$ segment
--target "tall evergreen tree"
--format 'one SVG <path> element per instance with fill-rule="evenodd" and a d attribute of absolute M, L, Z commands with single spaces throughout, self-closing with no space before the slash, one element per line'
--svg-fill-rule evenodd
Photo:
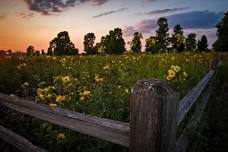
<path fill-rule="evenodd" d="M 133 39 L 130 44 L 131 49 L 133 52 L 137 52 L 137 53 L 141 52 L 142 44 L 141 45 L 141 40 L 140 39 L 144 38 L 142 37 L 142 33 L 136 32 L 135 31 Z"/>
<path fill-rule="evenodd" d="M 194 51 L 196 48 L 197 43 L 196 42 L 196 34 L 195 33 L 192 33 L 188 34 L 188 35 L 186 39 L 186 50 L 189 51 Z"/>
<path fill-rule="evenodd" d="M 172 49 L 176 50 L 178 52 L 184 51 L 185 49 L 185 38 L 183 34 L 183 27 L 182 29 L 181 25 L 178 24 L 174 27 L 173 32 L 171 39 Z"/>
<path fill-rule="evenodd" d="M 169 35 L 168 31 L 169 31 L 167 18 L 161 18 L 157 21 L 158 29 L 157 31 L 156 29 L 156 34 L 157 44 L 159 49 L 166 50 L 169 44 Z"/>
<path fill-rule="evenodd" d="M 213 45 L 214 50 L 217 51 L 228 51 L 228 10 L 224 15 L 224 16 L 220 22 L 216 25 L 217 29 L 217 35 L 218 39 L 216 41 Z"/>
<path fill-rule="evenodd" d="M 198 39 L 198 50 L 201 51 L 208 51 L 208 43 L 207 38 L 204 34 L 199 41 Z"/>

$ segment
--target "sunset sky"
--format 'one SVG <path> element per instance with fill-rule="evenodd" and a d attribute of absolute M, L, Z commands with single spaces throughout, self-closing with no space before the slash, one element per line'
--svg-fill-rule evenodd
<path fill-rule="evenodd" d="M 216 28 L 214 28 L 216 24 L 222 17 L 224 12 L 228 10 L 228 0 L 0 0 L 0 49 L 7 50 L 9 49 L 25 51 L 28 46 L 32 45 L 39 50 L 43 49 L 46 51 L 49 45 L 49 43 L 60 31 L 68 31 L 71 39 L 77 48 L 81 51 L 83 50 L 83 39 L 84 35 L 90 32 L 94 32 L 96 36 L 96 42 L 100 41 L 101 36 L 108 34 L 109 30 L 119 27 L 123 29 L 124 37 L 126 43 L 132 39 L 132 36 L 136 31 L 143 32 L 143 46 L 146 38 L 151 35 L 154 35 L 156 28 L 156 22 L 159 17 L 167 17 L 169 21 L 170 33 L 172 33 L 172 29 L 176 24 L 180 24 L 183 26 L 185 34 L 192 32 L 197 34 L 198 38 L 203 35 L 207 35 L 210 45 L 216 40 Z"/>

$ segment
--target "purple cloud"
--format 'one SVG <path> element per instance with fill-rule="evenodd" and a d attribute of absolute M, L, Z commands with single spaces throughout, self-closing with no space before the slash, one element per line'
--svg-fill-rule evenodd
<path fill-rule="evenodd" d="M 121 12 L 126 10 L 129 8 L 120 8 L 120 9 L 106 12 L 93 16 L 91 17 L 93 18 L 97 18 L 108 15 L 115 13 Z"/>
<path fill-rule="evenodd" d="M 203 11 L 194 11 L 192 12 L 188 12 L 180 14 L 176 14 L 168 16 L 167 16 L 169 27 L 169 28 L 173 28 L 176 24 L 180 24 L 184 29 L 207 29 L 214 28 L 215 26 L 223 16 L 223 12 L 219 12 Z M 129 26 L 125 27 L 124 31 L 126 36 L 132 36 L 132 32 L 133 33 L 136 31 L 146 33 L 153 33 L 151 32 L 155 31 L 157 22 L 158 19 L 147 19 L 139 22 L 135 27 L 131 26 Z"/>
<path fill-rule="evenodd" d="M 94 5 L 102 5 L 108 1 L 109 0 L 24 0 L 24 1 L 27 5 L 29 9 L 29 10 L 41 13 L 43 15 L 52 15 L 52 13 L 59 13 L 71 7 L 75 7 L 75 6 L 80 4 L 81 3 L 92 3 Z"/>

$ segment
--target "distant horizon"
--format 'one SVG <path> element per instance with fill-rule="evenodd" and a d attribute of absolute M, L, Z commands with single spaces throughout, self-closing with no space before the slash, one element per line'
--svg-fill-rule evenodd
<path fill-rule="evenodd" d="M 227 11 L 228 1 L 226 0 L 219 0 L 217 1 L 209 0 L 205 2 L 194 0 L 162 0 L 158 1 L 154 0 L 124 0 L 120 1 L 108 0 L 59 0 L 55 1 L 51 0 L 35 0 L 31 1 L 19 0 L 7 0 L 3 1 L 0 1 L 0 50 L 9 50 L 25 52 L 27 47 L 31 44 L 37 50 L 43 50 L 46 52 L 50 42 L 60 31 L 67 31 L 72 41 L 81 53 L 83 50 L 83 39 L 84 35 L 90 32 L 95 33 L 96 38 L 95 43 L 99 42 L 102 36 L 108 35 L 109 31 L 117 27 L 122 28 L 127 50 L 129 50 L 129 45 L 127 42 L 131 41 L 135 31 L 143 33 L 142 46 L 144 51 L 145 41 L 150 35 L 155 35 L 157 19 L 161 17 L 167 17 L 169 22 L 170 30 L 171 35 L 174 25 L 179 24 L 183 27 L 185 36 L 186 35 L 192 32 L 197 34 L 197 40 L 203 35 L 208 36 L 209 49 L 216 39 L 216 30 L 215 26 L 222 17 L 224 12 Z"/>

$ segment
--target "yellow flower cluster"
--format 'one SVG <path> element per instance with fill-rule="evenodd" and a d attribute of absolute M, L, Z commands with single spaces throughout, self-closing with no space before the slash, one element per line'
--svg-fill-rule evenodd
<path fill-rule="evenodd" d="M 95 74 L 95 81 L 98 82 L 102 82 L 103 80 L 102 76 L 101 78 L 99 74 Z"/>
<path fill-rule="evenodd" d="M 181 70 L 181 67 L 177 65 L 176 66 L 172 65 L 171 66 L 169 70 L 168 69 L 168 74 L 166 78 L 168 80 L 173 80 L 178 72 Z"/>
<path fill-rule="evenodd" d="M 80 97 L 80 100 L 84 100 L 90 96 L 91 96 L 91 91 L 84 91 L 79 93 Z"/>
<path fill-rule="evenodd" d="M 57 95 L 56 98 L 56 102 L 59 103 L 60 103 L 65 100 L 65 96 L 63 95 Z"/>
<path fill-rule="evenodd" d="M 19 64 L 17 67 L 18 70 L 20 70 L 26 67 L 28 65 L 25 63 L 21 63 L 23 64 Z"/>

